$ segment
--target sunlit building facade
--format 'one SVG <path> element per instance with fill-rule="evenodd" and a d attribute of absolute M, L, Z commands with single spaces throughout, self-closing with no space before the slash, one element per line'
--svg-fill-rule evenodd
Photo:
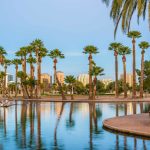
<path fill-rule="evenodd" d="M 77 78 L 78 81 L 82 82 L 85 87 L 88 83 L 89 85 L 89 75 L 87 74 L 80 74 Z"/>

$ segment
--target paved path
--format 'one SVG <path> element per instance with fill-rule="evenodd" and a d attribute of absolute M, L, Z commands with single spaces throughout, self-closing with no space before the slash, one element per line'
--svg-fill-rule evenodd
<path fill-rule="evenodd" d="M 104 127 L 113 131 L 118 131 L 124 133 L 135 135 L 142 136 L 150 137 L 150 117 L 148 113 L 143 114 L 131 115 L 119 117 L 112 118 L 104 120 L 103 125 Z"/>

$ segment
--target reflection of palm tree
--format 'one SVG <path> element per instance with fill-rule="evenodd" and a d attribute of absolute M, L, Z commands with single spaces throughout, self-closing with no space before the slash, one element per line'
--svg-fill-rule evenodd
<path fill-rule="evenodd" d="M 120 135 L 116 134 L 116 150 L 119 150 L 119 136 Z"/>
<path fill-rule="evenodd" d="M 132 103 L 133 107 L 133 114 L 136 114 L 136 102 L 134 102 Z"/>
<path fill-rule="evenodd" d="M 26 117 L 27 108 L 26 104 L 23 103 L 25 102 L 23 102 L 21 110 L 21 122 L 22 134 L 22 138 L 23 142 L 22 140 L 22 146 L 25 147 L 26 145 L 26 119 L 27 115 Z"/>
<path fill-rule="evenodd" d="M 30 144 L 31 146 L 33 141 L 34 127 L 34 105 L 31 101 L 29 108 L 29 112 L 30 126 Z"/>
<path fill-rule="evenodd" d="M 37 113 L 37 130 L 38 134 L 37 137 L 38 135 L 37 140 L 38 140 L 37 143 L 37 149 L 41 149 L 42 147 L 41 134 L 41 107 L 40 103 L 37 103 L 36 107 Z"/>
<path fill-rule="evenodd" d="M 18 130 L 17 121 L 18 117 L 17 112 L 17 102 L 16 100 L 15 109 L 15 127 L 16 135 L 16 139 L 18 136 Z"/>
<path fill-rule="evenodd" d="M 120 115 L 119 114 L 119 113 L 118 110 L 119 112 L 118 104 L 116 104 L 116 116 Z"/>
<path fill-rule="evenodd" d="M 126 150 L 127 148 L 127 138 L 128 137 L 124 136 L 124 149 Z"/>
<path fill-rule="evenodd" d="M 147 150 L 146 144 L 144 139 L 143 141 L 143 149 L 146 150 Z"/>
<path fill-rule="evenodd" d="M 54 143 L 55 149 L 58 149 L 57 136 L 57 131 L 60 120 L 63 113 L 64 108 L 65 104 L 63 101 L 59 115 L 57 119 L 55 128 L 54 133 Z"/>
<path fill-rule="evenodd" d="M 96 135 L 97 134 L 99 133 L 98 129 L 97 118 L 97 113 L 95 105 L 95 103 L 89 103 L 89 125 L 90 137 L 89 135 L 90 139 L 90 143 L 89 141 L 90 145 L 90 150 L 94 149 L 93 148 L 93 123 L 94 121 L 95 130 L 94 130 Z"/>
<path fill-rule="evenodd" d="M 124 106 L 124 114 L 127 115 L 127 103 L 125 103 Z"/>
<path fill-rule="evenodd" d="M 7 133 L 6 122 L 6 109 L 4 107 L 3 111 L 4 109 L 4 131 L 5 137 Z"/>
<path fill-rule="evenodd" d="M 138 149 L 137 148 L 137 140 L 134 136 L 134 150 Z"/>

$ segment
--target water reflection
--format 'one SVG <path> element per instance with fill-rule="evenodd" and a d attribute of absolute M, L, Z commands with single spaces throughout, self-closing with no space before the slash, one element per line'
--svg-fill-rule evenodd
<path fill-rule="evenodd" d="M 143 149 L 145 150 L 150 149 L 150 140 L 141 139 L 134 137 L 130 137 L 126 135 L 122 135 L 108 132 L 102 128 L 102 121 L 106 118 L 125 115 L 147 112 L 150 110 L 150 104 L 137 103 L 111 104 L 85 103 L 46 103 L 33 103 L 35 102 L 25 103 L 26 102 L 20 103 L 20 102 L 14 106 L 7 108 L 0 108 L 0 148 L 5 150 L 10 149 L 6 145 L 12 146 L 12 149 L 55 149 L 53 150 L 66 149 L 86 149 L 93 150 L 101 148 L 104 149 L 112 149 L 116 150 L 123 149 L 125 150 L 130 149 L 138 150 L 136 149 Z"/>

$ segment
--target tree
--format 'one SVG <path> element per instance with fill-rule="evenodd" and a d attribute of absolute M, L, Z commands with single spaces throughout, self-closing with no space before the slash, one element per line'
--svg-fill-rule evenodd
<path fill-rule="evenodd" d="M 119 49 L 119 54 L 122 55 L 123 68 L 124 72 L 123 70 L 124 77 L 123 81 L 124 89 L 124 98 L 128 97 L 127 96 L 127 92 L 126 81 L 126 55 L 131 54 L 131 52 L 130 48 L 129 48 L 126 46 L 121 46 Z"/>
<path fill-rule="evenodd" d="M 62 99 L 65 100 L 66 100 L 66 98 L 64 94 L 62 86 L 58 79 L 56 71 L 57 69 L 56 70 L 57 60 L 58 58 L 63 59 L 65 58 L 64 54 L 58 49 L 53 49 L 55 50 L 50 51 L 48 55 L 49 57 L 53 59 L 54 67 L 53 65 L 54 71 L 54 84 L 57 83 L 59 87 L 61 95 L 62 95 Z"/>
<path fill-rule="evenodd" d="M 65 77 L 65 81 L 68 85 L 69 83 L 69 88 L 71 88 L 70 92 L 71 98 L 72 101 L 74 98 L 74 84 L 76 81 L 75 77 L 71 75 Z"/>
<path fill-rule="evenodd" d="M 11 65 L 11 60 L 9 60 L 5 58 L 2 64 L 4 67 L 5 78 L 4 83 L 5 89 L 7 87 L 6 83 L 7 69 L 8 66 Z"/>
<path fill-rule="evenodd" d="M 32 56 L 31 54 L 27 60 L 27 63 L 31 64 L 30 65 L 30 79 L 31 83 L 32 83 L 33 80 L 34 82 L 34 68 L 33 64 L 37 63 L 36 62 L 36 59 L 32 57 Z M 36 85 L 32 86 L 34 85 L 32 84 L 29 85 L 31 85 L 30 88 L 30 98 L 34 97 L 33 96 L 33 87 Z"/>
<path fill-rule="evenodd" d="M 93 67 L 90 73 L 91 76 L 94 76 L 93 87 L 94 85 L 93 89 L 93 93 L 92 96 L 93 94 L 93 99 L 95 99 L 96 93 L 96 88 L 97 80 L 97 76 L 101 76 L 105 74 L 103 73 L 104 69 L 100 67 L 94 66 Z"/>
<path fill-rule="evenodd" d="M 92 54 L 97 54 L 98 52 L 98 51 L 97 47 L 96 47 L 92 45 L 87 45 L 89 46 L 84 47 L 84 51 L 83 52 L 84 54 L 88 54 L 90 56 L 88 57 L 89 63 L 89 99 L 92 99 L 92 77 L 90 73 L 92 69 L 92 65 L 93 67 L 92 62 Z"/>
<path fill-rule="evenodd" d="M 5 56 L 7 53 L 5 49 L 1 46 L 0 47 L 0 63 L 1 65 L 3 61 L 5 57 Z"/>
<path fill-rule="evenodd" d="M 130 26 L 133 14 L 135 13 L 133 12 L 137 12 L 137 18 L 139 23 L 139 18 L 142 17 L 143 17 L 144 20 L 146 16 L 146 10 L 148 11 L 149 19 L 150 21 L 150 4 L 148 0 L 120 0 L 122 1 L 118 0 L 113 0 L 111 6 L 110 16 L 113 20 L 115 24 L 115 29 L 114 34 L 116 34 L 117 29 L 120 22 L 121 21 L 122 30 L 125 32 L 128 32 L 130 30 Z M 109 0 L 101 0 L 104 2 L 108 5 L 111 1 Z M 149 24 L 150 26 L 150 22 L 149 20 Z"/>
<path fill-rule="evenodd" d="M 136 41 L 135 40 L 136 38 L 140 38 L 141 37 L 141 33 L 137 31 L 132 31 L 128 33 L 128 37 L 131 38 L 132 38 L 132 44 L 133 48 L 132 49 L 133 63 L 133 80 L 132 93 L 132 97 L 135 98 L 136 98 L 136 50 L 135 45 Z"/>
<path fill-rule="evenodd" d="M 18 66 L 21 65 L 21 60 L 16 58 L 17 59 L 14 59 L 10 62 L 13 62 L 11 63 L 15 65 L 16 74 L 15 75 L 15 97 L 17 97 L 18 91 L 18 80 L 17 76 L 18 70 Z"/>
<path fill-rule="evenodd" d="M 77 80 L 76 81 L 74 85 L 74 92 L 79 95 L 79 94 L 83 94 L 81 95 L 86 94 L 87 94 L 87 92 L 85 87 L 82 82 L 81 82 Z"/>
<path fill-rule="evenodd" d="M 18 71 L 17 76 L 19 79 L 20 77 L 22 91 L 23 92 L 25 97 L 28 98 L 29 98 L 29 94 L 26 87 L 27 83 L 27 74 L 26 74 L 22 71 Z"/>
<path fill-rule="evenodd" d="M 113 42 L 115 43 L 111 43 L 109 46 L 109 50 L 113 50 L 114 51 L 115 61 L 115 95 L 117 99 L 118 96 L 118 51 L 119 47 L 123 44 L 119 43 Z"/>
<path fill-rule="evenodd" d="M 30 44 L 32 48 L 35 53 L 36 57 L 37 69 L 37 98 L 40 98 L 41 96 L 41 91 L 40 87 L 41 81 L 41 68 L 42 58 L 46 56 L 47 52 L 47 50 L 44 46 L 43 42 L 39 39 L 34 40 L 31 44 Z"/>

